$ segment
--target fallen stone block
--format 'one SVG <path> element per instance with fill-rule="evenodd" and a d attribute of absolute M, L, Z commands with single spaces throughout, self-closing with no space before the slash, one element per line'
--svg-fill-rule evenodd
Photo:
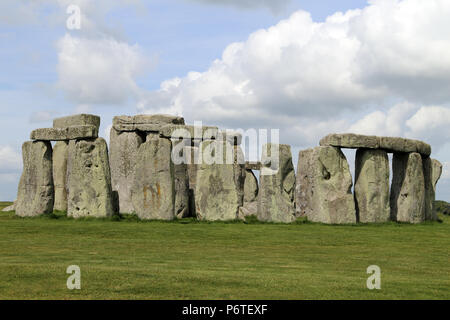
<path fill-rule="evenodd" d="M 296 191 L 296 216 L 306 216 L 309 221 L 331 224 L 347 224 L 356 223 L 356 213 L 354 199 L 351 188 L 353 184 L 349 166 L 346 157 L 338 147 L 323 146 L 305 150 L 299 152 Z"/>
<path fill-rule="evenodd" d="M 85 125 L 87 126 L 74 126 L 63 128 L 45 128 L 37 129 L 32 131 L 30 136 L 31 140 L 50 141 L 60 141 L 80 139 L 89 139 L 98 137 L 98 131 L 97 127 L 93 126 Z"/>
<path fill-rule="evenodd" d="M 27 141 L 22 145 L 23 171 L 19 182 L 17 199 L 15 205 L 16 215 L 23 217 L 30 216 L 36 216 L 53 212 L 54 198 L 54 191 L 52 169 L 52 147 L 50 142 L 38 141 Z"/>
<path fill-rule="evenodd" d="M 76 218 L 85 217 L 109 217 L 115 214 L 115 207 L 111 184 L 111 177 L 109 163 L 107 146 L 106 141 L 102 138 L 87 140 L 72 140 L 69 142 L 68 171 L 67 181 L 68 191 L 68 216 Z"/>

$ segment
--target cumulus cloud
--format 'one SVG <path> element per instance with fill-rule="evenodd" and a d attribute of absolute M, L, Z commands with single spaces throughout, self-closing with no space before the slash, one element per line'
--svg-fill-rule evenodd
<path fill-rule="evenodd" d="M 0 145 L 0 173 L 5 174 L 10 174 L 12 170 L 13 171 L 17 171 L 21 169 L 22 167 L 22 159 L 21 155 L 12 148 L 9 146 Z"/>
<path fill-rule="evenodd" d="M 221 5 L 232 6 L 238 8 L 248 9 L 257 8 L 269 8 L 272 12 L 277 13 L 283 10 L 292 0 L 188 0 L 194 2 L 213 5 Z"/>

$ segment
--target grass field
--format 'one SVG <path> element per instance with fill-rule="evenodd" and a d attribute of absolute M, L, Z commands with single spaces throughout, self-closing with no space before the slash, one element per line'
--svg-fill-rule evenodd
<path fill-rule="evenodd" d="M 131 216 L 120 220 L 72 220 L 60 213 L 50 217 L 18 218 L 12 213 L 1 212 L 0 217 L 0 299 L 450 299 L 450 217 L 441 215 L 442 223 L 435 222 L 416 225 L 389 223 L 378 225 L 332 226 L 301 222 L 292 225 L 249 223 L 209 223 L 186 220 L 171 222 L 140 222 Z M 374 264 L 381 268 L 381 290 L 366 289 L 367 267 Z M 66 268 L 70 265 L 78 265 L 81 269 L 81 290 L 68 290 Z M 8 204 L 0 202 L 0 210 Z"/>

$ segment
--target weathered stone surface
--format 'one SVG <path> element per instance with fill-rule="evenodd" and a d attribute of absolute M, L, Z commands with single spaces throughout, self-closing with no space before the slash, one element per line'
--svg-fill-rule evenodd
<path fill-rule="evenodd" d="M 425 214 L 425 220 L 436 221 L 438 217 L 434 205 L 436 189 L 436 185 L 442 173 L 442 164 L 437 160 L 428 157 L 422 158 L 423 164 L 424 175 L 425 187 L 425 202 L 424 206 Z"/>
<path fill-rule="evenodd" d="M 184 218 L 189 216 L 189 179 L 187 166 L 187 155 L 184 154 L 185 150 L 185 141 L 181 140 L 182 141 L 172 141 L 172 160 L 178 160 L 174 162 L 174 172 L 175 194 L 175 215 L 179 218 Z M 174 155 L 177 151 L 179 155 Z"/>
<path fill-rule="evenodd" d="M 247 161 L 245 165 L 245 168 L 248 170 L 259 170 L 257 171 L 261 170 L 261 162 L 251 162 Z"/>
<path fill-rule="evenodd" d="M 115 209 L 111 183 L 111 178 L 108 155 L 108 151 L 106 141 L 102 138 L 87 140 L 72 140 L 69 142 L 68 171 L 67 181 L 68 191 L 68 215 L 75 218 L 84 217 L 108 217 L 115 214 Z"/>
<path fill-rule="evenodd" d="M 110 135 L 110 162 L 111 174 L 112 190 L 117 192 L 119 205 L 119 212 L 124 213 L 130 213 L 134 212 L 134 209 L 131 198 L 131 190 L 134 180 L 135 170 L 138 150 L 140 146 L 144 141 L 142 137 L 137 132 L 119 132 L 113 128 L 111 128 Z"/>
<path fill-rule="evenodd" d="M 295 173 L 292 161 L 291 149 L 289 145 L 279 144 L 270 144 L 263 145 L 263 151 L 261 160 L 262 166 L 260 178 L 260 184 L 258 198 L 258 212 L 257 216 L 259 220 L 263 221 L 291 223 L 295 218 L 294 195 L 295 189 Z"/>
<path fill-rule="evenodd" d="M 244 218 L 248 216 L 257 216 L 258 210 L 258 201 L 253 201 L 251 202 L 244 202 L 243 208 L 242 206 L 240 209 L 240 213 Z"/>
<path fill-rule="evenodd" d="M 195 209 L 195 194 L 196 182 L 197 170 L 198 166 L 197 165 L 199 157 L 199 148 L 191 146 L 184 146 L 183 151 L 184 155 L 187 160 L 187 169 L 189 189 L 189 214 L 194 217 L 196 216 Z"/>
<path fill-rule="evenodd" d="M 136 167 L 136 172 L 131 194 L 132 203 L 136 213 L 140 219 L 173 220 L 175 217 L 175 209 L 174 211 L 175 199 L 174 166 L 171 157 L 172 144 L 170 140 L 158 137 L 158 135 L 148 135 L 146 141 L 140 146 L 137 154 Z"/>
<path fill-rule="evenodd" d="M 225 140 L 232 145 L 237 145 L 235 146 L 241 145 L 242 141 L 242 135 L 240 132 L 231 130 L 225 130 L 223 131 L 219 131 L 218 136 L 218 140 Z"/>
<path fill-rule="evenodd" d="M 15 205 L 16 215 L 24 217 L 27 216 L 36 216 L 53 212 L 54 198 L 54 193 L 52 169 L 52 148 L 50 142 L 36 141 L 27 141 L 22 145 L 23 171 L 19 183 L 17 199 Z"/>
<path fill-rule="evenodd" d="M 159 132 L 160 128 L 169 124 L 184 124 L 184 118 L 177 116 L 167 115 L 161 114 L 147 115 L 143 115 L 127 116 L 117 116 L 113 118 L 113 128 L 120 132 L 123 131 L 135 131 L 137 130 L 142 131 L 155 132 Z"/>
<path fill-rule="evenodd" d="M 218 128 L 213 126 L 201 126 L 196 127 L 191 125 L 166 125 L 159 130 L 161 136 L 168 138 L 182 138 L 190 140 L 207 140 L 216 139 L 218 136 Z"/>
<path fill-rule="evenodd" d="M 254 215 L 255 217 L 257 214 L 258 192 L 259 188 L 258 187 L 258 181 L 252 170 L 246 169 L 245 171 L 246 177 L 245 175 L 244 190 L 244 197 L 243 206 L 241 210 L 244 216 Z"/>
<path fill-rule="evenodd" d="M 320 140 L 320 146 L 330 146 L 348 148 L 370 148 L 375 149 L 379 147 L 378 140 L 376 136 L 369 136 L 354 134 L 329 134 Z"/>
<path fill-rule="evenodd" d="M 386 151 L 380 150 L 362 149 L 358 149 L 356 154 L 355 183 L 355 195 L 356 211 L 359 222 L 366 223 L 376 222 L 374 223 L 389 221 L 390 217 L 389 190 L 389 160 Z"/>
<path fill-rule="evenodd" d="M 95 115 L 87 114 L 77 114 L 79 115 L 74 115 L 70 116 L 57 118 L 53 120 L 53 127 L 56 128 L 64 128 L 72 126 L 79 126 L 88 125 L 96 127 L 98 131 L 100 124 L 100 117 Z"/>
<path fill-rule="evenodd" d="M 391 219 L 394 221 L 415 223 L 419 223 L 425 220 L 425 182 L 422 158 L 419 153 L 394 153 L 393 160 L 393 176 L 390 201 L 391 211 Z"/>
<path fill-rule="evenodd" d="M 202 157 L 202 162 L 197 167 L 195 194 L 195 207 L 198 220 L 207 220 L 211 221 L 218 220 L 233 220 L 238 218 L 239 208 L 242 204 L 242 195 L 239 190 L 239 186 L 236 185 L 236 175 L 234 162 L 235 156 L 235 148 L 225 141 L 214 140 L 202 142 L 199 151 Z"/>
<path fill-rule="evenodd" d="M 417 152 L 425 156 L 429 156 L 431 153 L 431 146 L 421 141 L 396 137 L 382 137 L 353 134 L 330 134 L 320 140 L 320 146 L 330 146 L 346 148 L 360 148 L 379 149 L 383 149 L 389 152 Z"/>
<path fill-rule="evenodd" d="M 55 195 L 54 206 L 54 210 L 61 211 L 67 211 L 67 173 L 68 151 L 68 141 L 59 141 L 54 145 L 53 152 L 53 176 Z"/>
<path fill-rule="evenodd" d="M 37 129 L 32 131 L 30 137 L 32 140 L 53 141 L 59 141 L 79 139 L 83 139 L 98 138 L 98 131 L 97 127 L 93 126 L 85 125 L 87 126 L 74 126 L 63 128 L 43 128 Z"/>
<path fill-rule="evenodd" d="M 238 198 L 239 206 L 242 206 L 244 201 L 244 188 L 246 175 L 245 164 L 245 155 L 244 155 L 241 147 L 237 145 L 233 145 L 233 164 L 235 184 L 238 192 Z M 232 145 L 231 143 L 227 141 L 227 145 Z"/>
<path fill-rule="evenodd" d="M 356 222 L 356 213 L 354 199 L 351 189 L 353 183 L 348 163 L 345 156 L 339 148 L 327 146 L 323 146 L 305 150 L 299 151 L 296 193 L 296 216 L 306 216 L 310 221 L 319 222 L 330 224 L 347 224 Z"/>

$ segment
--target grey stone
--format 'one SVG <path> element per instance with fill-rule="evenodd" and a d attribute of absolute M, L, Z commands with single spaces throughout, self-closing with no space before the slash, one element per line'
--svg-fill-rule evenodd
<path fill-rule="evenodd" d="M 394 153 L 393 160 L 393 176 L 390 201 L 391 209 L 391 219 L 394 221 L 415 223 L 419 223 L 425 220 L 425 182 L 422 158 L 419 153 Z"/>
<path fill-rule="evenodd" d="M 292 161 L 291 149 L 289 145 L 279 144 L 274 144 L 270 143 L 263 146 L 263 151 L 261 160 L 262 166 L 260 178 L 260 184 L 258 198 L 258 212 L 257 216 L 259 220 L 264 221 L 289 223 L 295 220 L 294 191 L 295 193 L 295 173 Z"/>
<path fill-rule="evenodd" d="M 24 217 L 27 216 L 36 216 L 53 212 L 54 198 L 54 191 L 52 169 L 52 148 L 50 142 L 38 141 L 29 141 L 24 143 L 22 147 L 23 167 L 23 171 L 19 183 L 17 200 L 15 205 L 16 215 Z"/>
<path fill-rule="evenodd" d="M 201 126 L 196 127 L 191 125 L 166 125 L 159 130 L 161 136 L 167 138 L 183 138 L 189 140 L 207 140 L 216 139 L 218 136 L 218 132 L 219 132 L 217 127 L 209 126 Z"/>
<path fill-rule="evenodd" d="M 137 131 L 158 132 L 164 126 L 171 124 L 184 124 L 184 120 L 182 117 L 169 115 L 159 114 L 149 115 L 143 114 L 145 115 L 125 116 L 117 116 L 113 118 L 113 128 L 120 132 L 123 131 Z"/>
<path fill-rule="evenodd" d="M 68 151 L 68 141 L 59 141 L 54 145 L 53 152 L 53 176 L 55 193 L 54 210 L 61 211 L 67 211 L 68 204 L 67 201 L 67 173 Z"/>
<path fill-rule="evenodd" d="M 376 223 L 389 221 L 390 217 L 389 190 L 389 160 L 386 151 L 380 150 L 362 149 L 358 149 L 356 155 L 355 182 L 355 199 L 357 216 L 360 222 L 365 223 Z"/>
<path fill-rule="evenodd" d="M 235 151 L 234 147 L 225 141 L 213 140 L 211 141 L 205 141 L 201 143 L 199 152 L 202 158 L 201 164 L 197 165 L 196 183 L 195 190 L 195 207 L 196 215 L 199 220 L 207 220 L 211 221 L 220 220 L 234 220 L 238 218 L 239 208 L 242 204 L 242 193 L 240 193 L 239 188 L 236 184 L 236 167 L 234 163 L 235 155 Z"/>
<path fill-rule="evenodd" d="M 338 147 L 322 146 L 305 150 L 299 152 L 296 192 L 296 200 L 297 216 L 306 216 L 310 221 L 331 224 L 345 224 L 356 223 L 356 213 L 354 199 L 351 189 L 353 183 L 348 163 L 345 156 Z"/>
<path fill-rule="evenodd" d="M 64 128 L 72 126 L 82 126 L 87 125 L 96 127 L 98 131 L 100 124 L 100 117 L 95 115 L 87 114 L 77 114 L 79 115 L 75 115 L 57 118 L 53 120 L 53 127 L 56 128 Z"/>
<path fill-rule="evenodd" d="M 251 170 L 259 170 L 257 171 L 261 170 L 261 162 L 251 162 L 247 161 L 245 165 L 246 169 Z"/>
<path fill-rule="evenodd" d="M 379 137 L 379 148 L 383 149 L 389 152 L 404 152 L 408 153 L 411 152 L 417 152 L 425 156 L 429 156 L 431 153 L 431 146 L 423 142 L 418 140 L 408 139 L 396 137 Z"/>
<path fill-rule="evenodd" d="M 244 202 L 244 203 L 243 207 L 240 208 L 240 212 L 244 218 L 248 216 L 257 216 L 258 210 L 258 201 L 253 201 L 251 202 Z"/>
<path fill-rule="evenodd" d="M 185 146 L 183 150 L 184 155 L 187 160 L 187 170 L 189 190 L 189 214 L 194 217 L 196 216 L 195 209 L 195 196 L 196 180 L 198 164 L 199 154 L 199 148 L 191 146 Z"/>
<path fill-rule="evenodd" d="M 434 221 L 438 219 L 436 211 L 434 205 L 436 189 L 436 185 L 442 173 L 442 164 L 437 160 L 428 157 L 422 158 L 423 164 L 424 175 L 425 187 L 425 202 L 424 206 L 425 214 L 425 220 Z"/>
<path fill-rule="evenodd" d="M 111 128 L 110 135 L 110 161 L 112 190 L 117 192 L 119 207 L 119 212 L 124 213 L 130 213 L 134 212 L 134 209 L 131 198 L 131 191 L 134 180 L 136 163 L 138 150 L 144 140 L 137 132 L 119 132 L 113 128 Z"/>
<path fill-rule="evenodd" d="M 97 127 L 93 126 L 86 125 L 84 126 L 74 126 L 63 128 L 43 128 L 37 129 L 32 131 L 30 137 L 32 140 L 53 141 L 60 141 L 80 139 L 98 138 L 98 131 Z"/>
<path fill-rule="evenodd" d="M 108 155 L 108 151 L 106 141 L 102 138 L 87 140 L 72 140 L 69 142 L 68 173 L 67 181 L 68 191 L 68 215 L 75 218 L 84 217 L 108 217 L 116 214 L 111 184 L 111 178 Z"/>
<path fill-rule="evenodd" d="M 172 154 L 177 151 L 178 149 L 180 161 L 174 162 L 174 172 L 175 194 L 175 215 L 179 218 L 184 218 L 189 216 L 189 179 L 187 166 L 187 155 L 184 154 L 185 150 L 185 142 L 181 140 L 182 141 L 172 141 Z M 172 155 L 172 160 L 176 156 Z"/>
<path fill-rule="evenodd" d="M 244 202 L 250 202 L 257 201 L 258 189 L 259 191 L 258 185 L 258 181 L 252 170 L 246 169 L 245 172 L 244 194 Z"/>
<path fill-rule="evenodd" d="M 140 219 L 171 220 L 175 219 L 175 209 L 174 211 L 175 199 L 174 166 L 171 158 L 172 144 L 170 140 L 153 135 L 148 135 L 146 140 L 138 149 L 136 165 L 136 172 L 134 181 L 131 192 L 132 203 L 136 213 Z"/>
<path fill-rule="evenodd" d="M 242 141 L 242 135 L 240 132 L 231 130 L 227 130 L 223 131 L 219 131 L 218 135 L 218 139 L 221 140 L 227 140 L 230 144 L 238 146 L 239 145 L 241 145 Z"/>

